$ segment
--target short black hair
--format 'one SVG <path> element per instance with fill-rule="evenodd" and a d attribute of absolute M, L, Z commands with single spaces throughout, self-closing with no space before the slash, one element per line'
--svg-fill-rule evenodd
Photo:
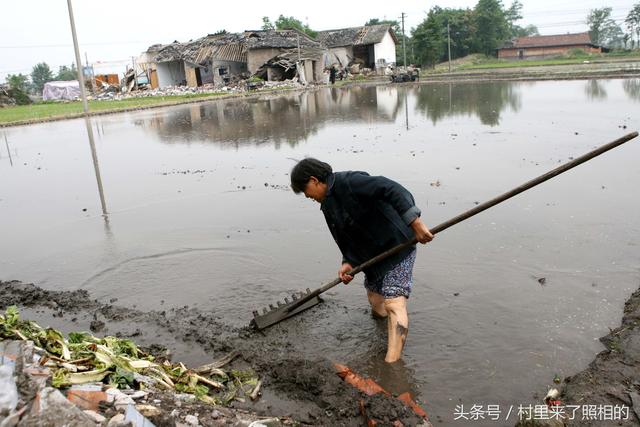
<path fill-rule="evenodd" d="M 291 177 L 291 189 L 297 194 L 303 192 L 309 180 L 312 176 L 317 178 L 321 182 L 326 183 L 328 178 L 332 173 L 332 167 L 328 164 L 314 158 L 305 158 L 297 163 L 293 168 L 290 175 Z"/>

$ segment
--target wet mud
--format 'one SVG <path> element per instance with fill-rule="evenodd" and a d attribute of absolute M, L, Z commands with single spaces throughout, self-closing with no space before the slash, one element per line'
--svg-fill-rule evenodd
<path fill-rule="evenodd" d="M 0 283 L 0 310 L 12 305 L 18 306 L 22 317 L 34 320 L 44 326 L 49 325 L 66 332 L 84 330 L 100 324 L 100 334 L 132 338 L 140 345 L 159 357 L 166 357 L 181 361 L 180 354 L 202 353 L 212 360 L 234 351 L 240 354 L 230 364 L 231 368 L 253 368 L 263 380 L 262 397 L 255 402 L 235 403 L 232 408 L 219 410 L 223 416 L 225 411 L 249 411 L 259 415 L 288 417 L 303 424 L 324 426 L 360 426 L 367 424 L 361 413 L 363 407 L 368 418 L 377 419 L 380 425 L 391 425 L 396 419 L 406 426 L 420 425 L 425 421 L 393 396 L 376 395 L 368 396 L 340 380 L 331 361 L 319 355 L 314 361 L 297 353 L 293 345 L 284 334 L 265 334 L 246 327 L 230 327 L 214 314 L 185 306 L 163 311 L 143 311 L 118 305 L 115 298 L 106 303 L 95 300 L 86 290 L 66 291 L 48 291 L 32 284 L 12 281 Z M 167 425 L 168 420 L 156 419 L 157 425 Z M 213 420 L 220 416 L 211 410 Z"/>
<path fill-rule="evenodd" d="M 640 289 L 637 289 L 626 302 L 624 308 L 624 313 L 621 325 L 600 339 L 607 349 L 599 353 L 586 369 L 575 375 L 565 378 L 561 396 L 562 403 L 566 405 L 601 405 L 606 406 L 625 405 L 628 409 L 628 419 L 611 421 L 611 425 L 630 426 L 640 426 Z M 601 420 L 576 419 L 567 421 L 566 426 L 601 426 L 607 424 Z"/>

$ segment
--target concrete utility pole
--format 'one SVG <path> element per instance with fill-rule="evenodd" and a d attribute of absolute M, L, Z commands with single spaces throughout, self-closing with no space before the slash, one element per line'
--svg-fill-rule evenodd
<path fill-rule="evenodd" d="M 448 21 L 447 24 L 448 42 L 448 60 L 449 72 L 451 72 L 451 45 L 450 30 L 450 26 Z"/>
<path fill-rule="evenodd" d="M 85 122 L 89 139 L 95 172 L 99 193 L 103 215 L 107 216 L 107 210 L 99 167 L 97 155 L 95 147 L 93 132 L 89 119 L 89 111 L 86 93 L 85 83 L 83 74 L 80 54 L 78 44 L 71 0 L 67 0 L 68 9 L 74 47 L 77 71 L 83 106 Z"/>
<path fill-rule="evenodd" d="M 406 39 L 405 35 L 404 20 L 406 15 L 403 11 L 401 14 L 402 24 L 403 44 L 403 64 L 405 68 L 405 72 L 407 70 L 406 51 Z"/>

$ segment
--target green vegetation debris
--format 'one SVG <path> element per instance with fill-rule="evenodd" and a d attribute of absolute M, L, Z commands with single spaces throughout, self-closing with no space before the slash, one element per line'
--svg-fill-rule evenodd
<path fill-rule="evenodd" d="M 113 337 L 98 338 L 86 332 L 71 332 L 66 339 L 63 334 L 52 328 L 44 329 L 34 322 L 20 319 L 17 307 L 11 305 L 0 317 L 0 340 L 30 340 L 44 355 L 40 363 L 48 367 L 52 372 L 51 384 L 57 388 L 64 388 L 79 384 L 102 382 L 120 388 L 140 389 L 144 385 L 136 380 L 136 373 L 150 378 L 157 384 L 165 388 L 191 394 L 202 401 L 216 405 L 229 404 L 234 400 L 244 400 L 244 395 L 248 395 L 258 382 L 258 375 L 252 370 L 233 370 L 226 372 L 216 369 L 212 371 L 212 376 L 198 373 L 181 363 L 156 363 L 151 355 L 144 353 L 132 340 Z"/>

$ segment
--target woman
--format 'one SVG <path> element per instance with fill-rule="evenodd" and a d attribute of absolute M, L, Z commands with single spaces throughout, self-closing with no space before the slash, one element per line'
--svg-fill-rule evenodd
<path fill-rule="evenodd" d="M 334 173 L 330 165 L 314 158 L 306 158 L 296 164 L 291 173 L 291 187 L 296 194 L 301 193 L 319 203 L 333 237 L 342 253 L 342 263 L 338 271 L 339 278 L 346 284 L 354 278 L 348 273 L 356 266 L 393 247 L 410 240 L 414 237 L 423 244 L 432 240 L 433 236 L 420 218 L 421 212 L 417 206 L 411 193 L 399 184 L 382 176 L 371 176 L 365 172 L 348 171 Z M 408 332 L 408 317 L 406 303 L 411 291 L 413 266 L 417 250 L 412 246 L 389 257 L 365 269 L 365 286 L 374 317 L 388 318 L 388 343 L 385 361 L 391 363 L 400 358 Z"/>

